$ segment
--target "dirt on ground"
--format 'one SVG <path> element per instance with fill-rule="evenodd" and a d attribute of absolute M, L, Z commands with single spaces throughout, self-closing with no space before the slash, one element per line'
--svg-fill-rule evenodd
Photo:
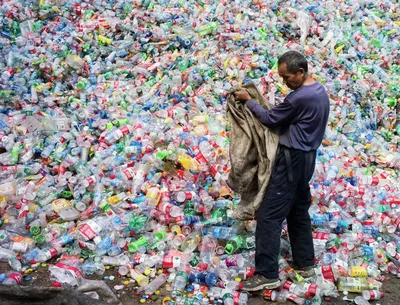
<path fill-rule="evenodd" d="M 106 282 L 115 294 L 124 305 L 135 305 L 140 304 L 140 295 L 135 294 L 135 284 L 130 284 L 122 289 L 117 291 L 114 286 L 124 285 L 124 282 L 129 281 L 130 278 L 118 276 L 117 272 L 114 268 L 110 268 L 101 276 L 97 275 L 85 276 L 85 278 L 95 280 L 103 280 L 104 276 L 114 276 L 115 280 L 107 280 Z M 385 292 L 385 296 L 381 300 L 375 301 L 370 301 L 371 305 L 400 305 L 400 280 L 394 277 L 390 277 L 389 280 L 383 282 L 383 291 Z M 48 265 L 44 267 L 40 266 L 25 276 L 31 279 L 29 280 L 24 280 L 22 284 L 23 286 L 46 287 L 51 287 L 50 274 Z M 272 305 L 276 303 L 264 300 L 261 293 L 256 293 L 249 295 L 248 305 Z M 169 293 L 162 288 L 159 296 L 153 296 L 153 300 L 147 300 L 147 303 L 151 303 L 159 305 L 163 303 L 164 298 L 169 296 Z M 333 298 L 328 301 L 324 301 L 324 304 L 333 305 L 338 305 L 353 304 L 355 303 L 343 300 L 343 294 L 340 297 L 335 299 Z M 0 274 L 10 270 L 9 264 L 4 263 L 0 263 Z M 347 298 L 352 299 L 358 295 L 356 294 L 349 294 Z M 294 303 L 287 301 L 285 304 L 289 305 Z M 168 301 L 164 304 L 167 305 Z"/>

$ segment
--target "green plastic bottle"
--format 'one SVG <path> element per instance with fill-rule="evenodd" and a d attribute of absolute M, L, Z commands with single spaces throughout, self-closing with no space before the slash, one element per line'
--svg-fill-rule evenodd
<path fill-rule="evenodd" d="M 204 36 L 209 34 L 211 33 L 219 27 L 219 22 L 211 22 L 203 25 L 199 28 L 198 33 L 200 36 Z"/>

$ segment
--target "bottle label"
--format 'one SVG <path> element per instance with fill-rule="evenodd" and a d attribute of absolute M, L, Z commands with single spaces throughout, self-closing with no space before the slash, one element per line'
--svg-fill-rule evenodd
<path fill-rule="evenodd" d="M 353 266 L 350 268 L 349 275 L 352 277 L 367 277 L 367 269 L 365 267 L 361 266 Z"/>
<path fill-rule="evenodd" d="M 243 279 L 245 280 L 250 278 L 254 275 L 255 271 L 255 268 L 253 267 L 249 267 L 244 269 Z"/>
<path fill-rule="evenodd" d="M 203 154 L 200 152 L 198 152 L 195 157 L 195 160 L 201 165 L 206 165 L 207 163 L 207 161 Z"/>
<path fill-rule="evenodd" d="M 287 280 L 284 284 L 283 288 L 291 292 L 293 292 L 291 289 L 291 288 L 293 285 L 294 284 L 288 281 Z"/>
<path fill-rule="evenodd" d="M 169 192 L 168 190 L 162 190 L 161 193 L 160 198 L 161 196 L 161 200 L 166 199 L 170 197 Z"/>
<path fill-rule="evenodd" d="M 323 265 L 325 266 L 321 266 L 321 269 L 323 277 L 327 280 L 335 282 L 335 279 L 333 271 L 331 266 L 329 265 Z"/>
<path fill-rule="evenodd" d="M 238 291 L 233 291 L 235 292 L 231 292 L 233 293 L 233 297 L 234 305 L 238 305 L 240 300 L 241 293 Z"/>
<path fill-rule="evenodd" d="M 272 295 L 274 291 L 272 290 L 267 290 L 269 289 L 265 290 L 263 295 L 264 299 L 268 300 L 272 300 Z"/>
<path fill-rule="evenodd" d="M 97 233 L 95 233 L 100 231 L 100 227 L 93 221 L 89 220 L 89 221 L 80 227 L 79 228 L 79 232 L 88 240 L 90 240 L 97 236 Z"/>
<path fill-rule="evenodd" d="M 96 180 L 97 179 L 93 176 L 91 176 L 85 179 L 88 183 L 90 185 L 94 184 Z"/>
<path fill-rule="evenodd" d="M 237 255 L 231 255 L 226 258 L 226 263 L 227 267 L 238 266 L 237 263 Z"/>
<path fill-rule="evenodd" d="M 318 285 L 314 284 L 310 284 L 306 283 L 305 288 L 306 288 L 308 293 L 311 295 L 316 295 L 317 291 Z"/>
<path fill-rule="evenodd" d="M 313 232 L 313 239 L 317 239 L 328 240 L 330 235 L 330 233 L 322 232 Z"/>
<path fill-rule="evenodd" d="M 65 265 L 61 263 L 58 263 L 54 265 L 59 268 L 68 270 L 72 271 L 73 275 L 78 278 L 82 278 L 83 277 L 80 271 L 76 268 L 71 266 Z"/>
<path fill-rule="evenodd" d="M 52 202 L 52 204 L 54 212 L 58 213 L 64 209 L 71 207 L 72 207 L 72 204 L 68 200 L 61 198 L 63 199 L 57 199 Z"/>
<path fill-rule="evenodd" d="M 52 256 L 53 257 L 57 256 L 58 254 L 58 252 L 56 248 L 52 248 L 48 249 L 48 251 L 45 251 L 49 253 L 51 259 Z"/>
<path fill-rule="evenodd" d="M 12 273 L 8 275 L 8 278 L 14 279 L 19 286 L 22 282 L 23 277 L 22 276 L 20 273 Z"/>
<path fill-rule="evenodd" d="M 292 294 L 288 294 L 287 299 L 292 301 L 297 304 L 299 303 L 295 301 L 300 301 L 301 298 L 291 293 Z"/>
<path fill-rule="evenodd" d="M 217 182 L 218 181 L 220 180 L 222 176 L 218 171 L 216 166 L 212 166 L 210 169 L 210 173 L 214 178 Z"/>
<path fill-rule="evenodd" d="M 370 296 L 370 300 L 373 300 L 377 298 L 377 294 L 376 296 L 375 291 L 371 290 L 372 291 L 369 291 Z"/>
<path fill-rule="evenodd" d="M 122 135 L 126 135 L 130 133 L 129 128 L 126 126 L 124 126 L 120 128 L 119 129 L 122 134 Z"/>
<path fill-rule="evenodd" d="M 134 172 L 133 168 L 128 168 L 124 170 L 123 169 L 123 174 L 127 180 L 129 180 L 133 179 L 134 175 L 135 172 Z"/>

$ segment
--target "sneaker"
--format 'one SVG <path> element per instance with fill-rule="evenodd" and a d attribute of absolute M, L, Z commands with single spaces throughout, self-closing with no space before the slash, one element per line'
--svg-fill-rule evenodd
<path fill-rule="evenodd" d="M 294 270 L 297 273 L 304 278 L 309 278 L 313 276 L 314 276 L 314 266 L 304 267 L 298 267 L 294 262 L 290 261 L 288 261 L 288 263 Z"/>
<path fill-rule="evenodd" d="M 245 291 L 258 291 L 266 288 L 267 289 L 275 289 L 280 287 L 281 283 L 279 279 L 268 279 L 263 276 L 259 274 L 257 274 L 251 278 L 243 283 L 243 287 L 242 290 Z"/>
<path fill-rule="evenodd" d="M 315 275 L 314 270 L 314 266 L 309 267 L 299 268 L 295 269 L 295 270 L 298 274 L 304 278 L 309 278 Z"/>

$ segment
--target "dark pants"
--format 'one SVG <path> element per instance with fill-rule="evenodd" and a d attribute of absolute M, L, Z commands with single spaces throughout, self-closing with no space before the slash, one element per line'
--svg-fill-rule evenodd
<path fill-rule="evenodd" d="M 283 219 L 287 218 L 288 229 L 294 263 L 300 267 L 308 267 L 314 265 L 314 252 L 310 218 L 308 211 L 311 204 L 311 196 L 309 182 L 312 177 L 315 168 L 316 150 L 308 152 L 292 149 L 281 146 L 277 158 L 264 199 L 257 213 L 256 244 L 256 255 L 255 259 L 256 267 L 256 273 L 260 274 L 269 279 L 274 279 L 278 278 L 278 258 L 280 247 L 280 239 Z"/>

